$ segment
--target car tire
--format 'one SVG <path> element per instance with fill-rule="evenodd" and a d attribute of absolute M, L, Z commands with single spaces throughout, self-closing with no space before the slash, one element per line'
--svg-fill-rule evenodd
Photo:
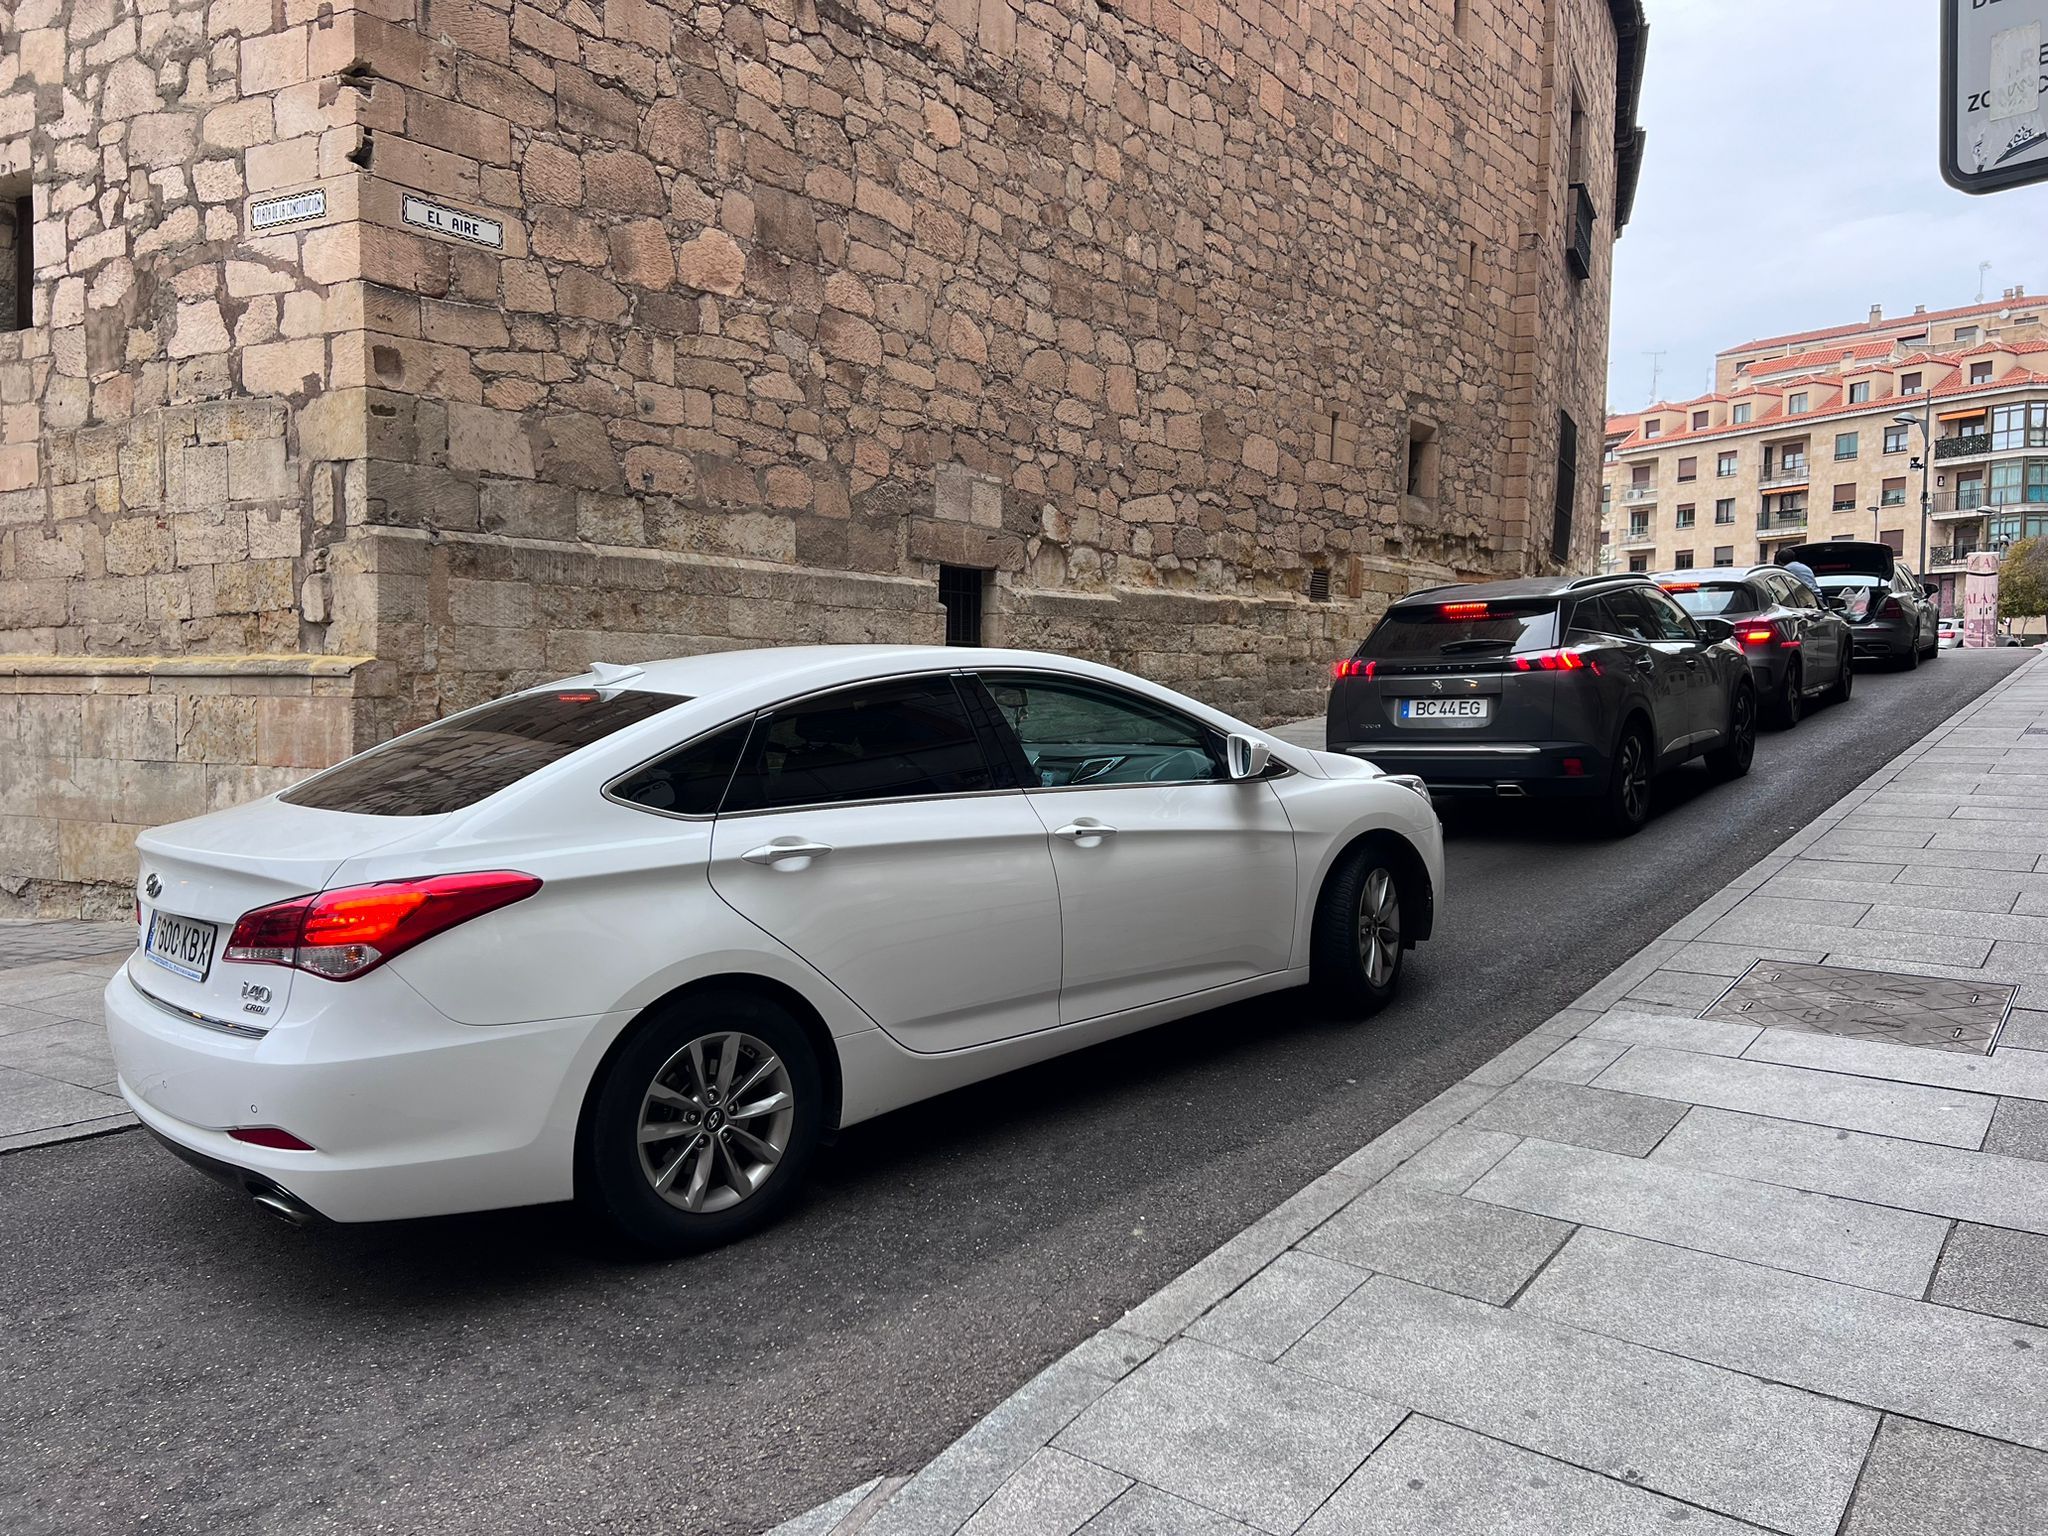
<path fill-rule="evenodd" d="M 1796 655 L 1787 661 L 1781 684 L 1772 705 L 1772 723 L 1781 729 L 1789 729 L 1797 725 L 1803 713 L 1803 666 Z"/>
<path fill-rule="evenodd" d="M 1836 679 L 1825 694 L 1825 701 L 1831 705 L 1846 703 L 1853 693 L 1854 669 L 1852 655 L 1844 648 Z"/>
<path fill-rule="evenodd" d="M 1613 836 L 1624 837 L 1639 831 L 1649 818 L 1654 764 L 1652 747 L 1647 733 L 1640 724 L 1629 724 L 1624 730 L 1611 761 L 1608 782 L 1601 799 L 1599 818 L 1604 829 Z"/>
<path fill-rule="evenodd" d="M 1725 744 L 1705 753 L 1705 761 L 1710 771 L 1723 780 L 1731 780 L 1747 776 L 1753 760 L 1757 727 L 1757 707 L 1754 686 L 1745 678 L 1739 683 L 1730 700 L 1730 728 Z"/>
<path fill-rule="evenodd" d="M 1921 655 L 1918 645 L 1916 636 L 1899 661 L 1900 668 L 1907 671 L 1916 670 L 1921 663 Z"/>
<path fill-rule="evenodd" d="M 1405 893 L 1401 866 L 1380 839 L 1368 838 L 1342 855 L 1326 879 L 1317 904 L 1312 933 L 1311 979 L 1314 989 L 1330 1007 L 1354 1018 L 1370 1017 L 1384 1007 L 1397 990 L 1405 947 Z"/>
<path fill-rule="evenodd" d="M 713 1248 L 766 1225 L 788 1205 L 825 1130 L 823 1078 L 809 1035 L 791 1013 L 773 1000 L 739 989 L 715 988 L 689 994 L 649 1016 L 614 1055 L 588 1103 L 577 1135 L 577 1202 L 600 1227 L 635 1251 L 673 1255 Z M 747 1078 L 753 1080 L 743 1109 L 766 1104 L 752 1113 L 727 1114 Z M 673 1125 L 673 1135 L 645 1137 Z"/>

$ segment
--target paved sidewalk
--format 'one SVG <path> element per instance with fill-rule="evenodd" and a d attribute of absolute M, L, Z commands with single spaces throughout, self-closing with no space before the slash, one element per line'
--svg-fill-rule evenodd
<path fill-rule="evenodd" d="M 45 922 L 0 922 L 0 1151 L 97 1134 L 135 1124 L 114 1086 L 115 1073 L 105 1036 L 100 999 L 106 980 L 135 941 L 133 924 L 53 921 Z"/>
<path fill-rule="evenodd" d="M 1043 1372 L 912 1479 L 871 1483 L 778 1528 L 777 1536 L 1139 1536 L 1314 1536 L 1776 1531 L 1796 1536 L 2048 1531 L 2048 667 L 2034 661 L 1910 750 L 1579 1000 Z"/>

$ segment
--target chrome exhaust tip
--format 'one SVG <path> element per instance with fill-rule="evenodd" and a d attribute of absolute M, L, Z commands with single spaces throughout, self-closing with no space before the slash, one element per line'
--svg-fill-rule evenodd
<path fill-rule="evenodd" d="M 1495 784 L 1495 793 L 1498 798 L 1519 799 L 1527 797 L 1526 789 L 1519 783 L 1504 782 Z"/>
<path fill-rule="evenodd" d="M 301 1228 L 311 1225 L 318 1220 L 317 1212 L 277 1185 L 252 1183 L 248 1190 L 256 1205 L 291 1226 Z"/>

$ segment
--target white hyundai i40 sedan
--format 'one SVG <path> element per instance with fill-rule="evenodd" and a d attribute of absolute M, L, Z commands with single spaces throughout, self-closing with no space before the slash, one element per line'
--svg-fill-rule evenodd
<path fill-rule="evenodd" d="M 1278 741 L 1200 703 L 1107 667 L 1028 651 L 819 646 L 727 653 L 617 668 L 513 695 L 423 727 L 266 799 L 150 832 L 139 839 L 139 947 L 105 992 L 112 1047 L 127 1103 L 170 1148 L 290 1219 L 382 1220 L 576 1199 L 633 1242 L 674 1252 L 718 1242 L 762 1223 L 789 1197 L 822 1136 L 932 1094 L 1219 1004 L 1310 981 L 1350 1013 L 1374 1012 L 1395 990 L 1405 949 L 1428 935 L 1444 888 L 1440 826 L 1419 781 Z"/>

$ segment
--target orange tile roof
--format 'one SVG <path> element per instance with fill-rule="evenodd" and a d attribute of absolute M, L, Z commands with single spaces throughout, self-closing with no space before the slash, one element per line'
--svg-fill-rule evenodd
<path fill-rule="evenodd" d="M 2001 376 L 1972 385 L 1960 370 L 1952 370 L 1948 377 L 1913 395 L 1882 394 L 1864 402 L 1848 403 L 1844 394 L 1804 412 L 1787 415 L 1776 402 L 1755 414 L 1749 422 L 1691 429 L 1689 415 L 1682 418 L 1673 429 L 1649 440 L 1636 436 L 1642 416 L 1683 410 L 1695 402 L 1682 402 L 1649 407 L 1632 418 L 1638 426 L 1613 447 L 1620 452 L 1654 443 L 1660 448 L 1682 441 L 1707 441 L 1754 432 L 1759 427 L 1871 414 L 1883 409 L 1887 402 L 1909 400 L 1922 402 L 1983 391 L 2002 391 L 2026 385 L 2048 385 L 2048 372 L 2016 365 Z M 2048 351 L 2048 343 L 2028 347 L 2028 351 Z M 1785 383 L 1775 383 L 1768 387 L 1774 393 L 1785 389 Z"/>
<path fill-rule="evenodd" d="M 1716 356 L 1725 356 L 1781 345 L 1799 345 L 1880 330 L 1888 330 L 1996 312 L 2002 309 L 2020 307 L 2048 301 L 2038 295 L 2024 294 L 2017 298 L 2003 297 L 1948 309 L 1841 325 L 1759 339 L 1725 349 Z"/>

